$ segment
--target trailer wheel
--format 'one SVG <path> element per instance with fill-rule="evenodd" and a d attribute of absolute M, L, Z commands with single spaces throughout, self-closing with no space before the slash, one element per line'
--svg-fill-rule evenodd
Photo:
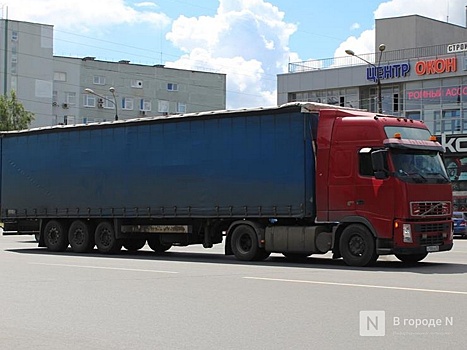
<path fill-rule="evenodd" d="M 172 247 L 172 244 L 163 244 L 161 241 L 159 236 L 152 236 L 154 237 L 150 237 L 147 241 L 149 246 L 154 252 L 158 253 L 162 253 L 168 250 Z"/>
<path fill-rule="evenodd" d="M 146 243 L 146 239 L 137 239 L 134 238 L 130 239 L 125 239 L 123 243 L 123 245 L 125 248 L 127 250 L 131 252 L 135 252 L 143 248 Z"/>
<path fill-rule="evenodd" d="M 110 222 L 104 221 L 99 224 L 96 228 L 95 233 L 95 242 L 99 252 L 104 253 L 112 254 L 120 251 L 122 246 L 122 242 L 116 239 L 114 227 Z"/>
<path fill-rule="evenodd" d="M 375 239 L 365 226 L 357 224 L 352 224 L 345 228 L 341 235 L 339 248 L 344 261 L 347 265 L 354 266 L 359 266 L 359 267 L 371 265 L 377 260 L 378 256 L 376 253 L 375 244 Z"/>
<path fill-rule="evenodd" d="M 247 225 L 241 225 L 236 227 L 232 233 L 231 244 L 232 250 L 236 258 L 243 261 L 258 261 L 266 259 L 270 254 L 270 252 L 266 252 L 264 249 L 259 247 L 258 243 L 258 239 L 257 235 L 255 231 L 251 226 Z"/>
<path fill-rule="evenodd" d="M 50 251 L 59 252 L 65 251 L 68 246 L 68 236 L 64 226 L 62 222 L 55 220 L 51 220 L 45 225 L 43 235 L 44 233 L 44 241 L 45 245 Z"/>
<path fill-rule="evenodd" d="M 395 254 L 396 257 L 401 261 L 405 263 L 415 263 L 420 261 L 424 259 L 428 254 L 429 253 L 422 253 L 418 254 Z"/>
<path fill-rule="evenodd" d="M 89 252 L 93 249 L 94 245 L 94 237 L 90 227 L 88 223 L 84 221 L 80 220 L 75 220 L 71 225 L 68 232 L 68 239 L 70 243 L 72 250 L 77 253 L 84 253 Z"/>

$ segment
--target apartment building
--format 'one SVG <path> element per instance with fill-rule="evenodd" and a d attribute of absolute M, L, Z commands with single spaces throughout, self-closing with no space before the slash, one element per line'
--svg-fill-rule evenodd
<path fill-rule="evenodd" d="M 186 113 L 225 109 L 226 103 L 226 74 L 169 68 L 162 65 L 148 65 L 134 64 L 126 60 L 116 62 L 104 61 L 92 57 L 74 58 L 53 55 L 53 25 L 0 19 L 0 38 L 4 38 L 0 52 L 0 73 L 3 83 L 0 88 L 1 94 L 8 95 L 13 89 L 24 108 L 36 115 L 31 127 L 36 127 L 65 124 L 85 123 L 180 113 Z"/>

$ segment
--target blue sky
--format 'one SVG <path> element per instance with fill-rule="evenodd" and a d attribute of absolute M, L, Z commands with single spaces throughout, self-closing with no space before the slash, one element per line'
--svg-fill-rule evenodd
<path fill-rule="evenodd" d="M 343 0 L 314 1 L 264 0 L 74 0 L 2 0 L 3 16 L 13 20 L 20 20 L 54 25 L 54 55 L 78 57 L 94 56 L 98 59 L 111 61 L 126 60 L 141 64 L 164 64 L 170 67 L 218 72 L 227 74 L 227 108 L 239 108 L 272 105 L 276 103 L 276 75 L 287 71 L 288 62 L 345 56 L 344 50 L 349 48 L 358 53 L 369 53 L 373 51 L 375 18 L 416 14 L 465 26 L 465 0 L 391 0 L 387 1 L 367 0 L 351 1 Z"/>

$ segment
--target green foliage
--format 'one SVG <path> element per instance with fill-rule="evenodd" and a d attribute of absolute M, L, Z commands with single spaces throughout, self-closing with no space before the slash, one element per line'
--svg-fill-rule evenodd
<path fill-rule="evenodd" d="M 0 98 L 0 131 L 8 131 L 26 129 L 28 128 L 30 124 L 34 119 L 34 114 L 25 110 L 24 106 L 17 100 L 15 91 L 11 91 L 11 96 L 9 97 L 1 95 Z"/>

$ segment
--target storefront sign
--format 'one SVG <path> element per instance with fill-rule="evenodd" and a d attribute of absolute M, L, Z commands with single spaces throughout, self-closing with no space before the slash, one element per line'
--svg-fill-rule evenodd
<path fill-rule="evenodd" d="M 439 59 L 420 61 L 416 62 L 415 67 L 415 71 L 417 75 L 442 74 L 440 73 L 457 72 L 457 60 L 456 56 L 451 58 Z"/>
<path fill-rule="evenodd" d="M 440 138 L 438 135 L 437 138 L 440 142 L 443 147 L 445 147 L 446 151 L 447 154 L 452 153 L 467 153 L 467 137 L 463 135 L 461 136 L 457 135 L 451 135 L 449 136 L 443 133 Z"/>
<path fill-rule="evenodd" d="M 447 98 L 454 98 L 460 96 L 467 96 L 467 86 L 460 86 L 458 87 L 446 87 L 434 89 L 415 90 L 407 91 L 407 99 L 411 100 L 428 99 L 439 99 L 440 97 Z"/>
<path fill-rule="evenodd" d="M 467 51 L 467 42 L 465 42 L 461 43 L 451 44 L 447 46 L 447 53 L 453 53 Z"/>
<path fill-rule="evenodd" d="M 380 79 L 386 79 L 403 77 L 407 76 L 410 70 L 410 65 L 407 63 L 403 63 L 401 64 L 394 64 L 381 66 L 375 67 L 377 66 L 372 66 L 367 68 L 367 80 L 371 80 L 376 82 Z"/>

